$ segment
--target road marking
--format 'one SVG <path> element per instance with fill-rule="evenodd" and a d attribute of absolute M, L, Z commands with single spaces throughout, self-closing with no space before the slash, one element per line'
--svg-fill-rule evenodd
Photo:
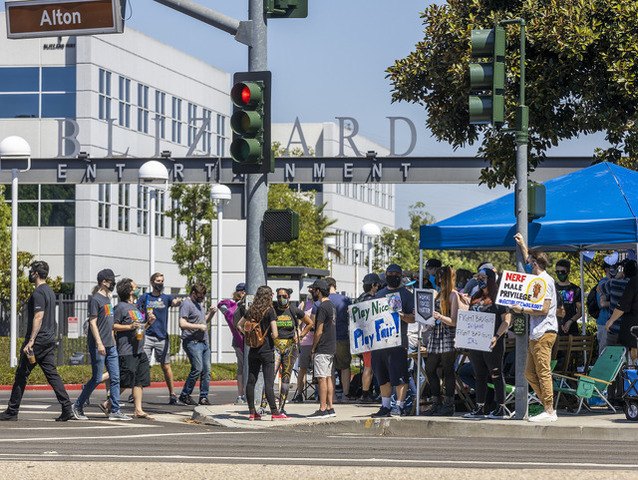
<path fill-rule="evenodd" d="M 150 425 L 134 423 L 124 422 L 105 424 L 107 422 L 99 421 L 90 421 L 82 421 L 83 426 L 79 425 L 75 426 L 68 426 L 68 425 L 56 427 L 16 427 L 6 428 L 2 430 L 27 430 L 31 431 L 44 430 L 61 430 L 84 429 L 106 429 L 129 428 L 158 428 L 162 425 Z M 93 424 L 98 423 L 98 426 Z"/>
<path fill-rule="evenodd" d="M 32 437 L 22 438 L 0 439 L 0 443 L 23 442 L 46 441 L 58 441 L 81 440 L 94 440 L 138 438 L 159 437 L 182 436 L 207 435 L 222 435 L 249 434 L 257 433 L 258 432 L 186 432 L 164 433 L 156 433 L 123 435 L 95 436 L 57 437 L 40 437 L 36 438 Z"/>
<path fill-rule="evenodd" d="M 50 408 L 52 406 L 50 405 L 21 405 L 20 408 L 22 410 L 26 409 L 30 410 L 34 409 L 41 410 L 45 410 Z M 30 412 L 33 413 L 37 413 L 35 412 Z"/>

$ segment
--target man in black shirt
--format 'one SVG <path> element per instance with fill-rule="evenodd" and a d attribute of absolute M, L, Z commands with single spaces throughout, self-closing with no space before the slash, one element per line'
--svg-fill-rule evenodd
<path fill-rule="evenodd" d="M 556 273 L 558 280 L 555 284 L 557 295 L 561 297 L 563 306 L 562 317 L 557 308 L 557 318 L 559 322 L 559 335 L 579 335 L 578 321 L 582 315 L 582 297 L 580 287 L 569 281 L 570 265 L 569 259 L 560 259 L 556 264 Z"/>
<path fill-rule="evenodd" d="M 24 343 L 22 347 L 13 387 L 7 409 L 0 416 L 0 420 L 5 421 L 17 420 L 18 413 L 21 401 L 30 373 L 36 365 L 40 365 L 62 408 L 62 413 L 55 421 L 66 421 L 73 418 L 72 405 L 56 367 L 55 342 L 55 295 L 46 282 L 49 271 L 49 265 L 43 261 L 37 261 L 31 264 L 28 280 L 36 285 L 35 289 L 28 300 L 28 324 Z"/>

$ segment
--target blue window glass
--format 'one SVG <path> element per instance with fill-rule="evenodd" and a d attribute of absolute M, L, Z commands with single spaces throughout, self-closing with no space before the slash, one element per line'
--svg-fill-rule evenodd
<path fill-rule="evenodd" d="M 42 118 L 75 118 L 76 114 L 76 93 L 66 93 L 64 94 L 42 94 Z"/>
<path fill-rule="evenodd" d="M 39 113 L 38 94 L 0 94 L 0 118 L 37 118 Z"/>
<path fill-rule="evenodd" d="M 42 91 L 55 91 L 74 92 L 76 89 L 76 68 L 72 66 L 68 67 L 42 67 Z"/>
<path fill-rule="evenodd" d="M 39 91 L 39 71 L 38 67 L 0 67 L 0 92 L 35 92 Z"/>

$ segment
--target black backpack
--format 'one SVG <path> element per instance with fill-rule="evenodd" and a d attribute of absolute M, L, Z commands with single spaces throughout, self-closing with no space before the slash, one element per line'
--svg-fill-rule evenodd
<path fill-rule="evenodd" d="M 590 291 L 587 297 L 586 302 L 587 311 L 589 316 L 597 319 L 600 314 L 600 308 L 597 301 L 597 293 L 596 291 L 597 287 L 593 287 Z"/>

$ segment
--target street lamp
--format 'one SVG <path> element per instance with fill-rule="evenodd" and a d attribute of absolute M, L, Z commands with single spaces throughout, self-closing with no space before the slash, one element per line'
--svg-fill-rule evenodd
<path fill-rule="evenodd" d="M 333 262 L 331 252 L 335 248 L 336 244 L 336 240 L 334 236 L 329 236 L 324 238 L 324 243 L 327 249 L 327 254 L 329 262 L 329 267 L 330 275 L 332 278 L 333 274 Z"/>
<path fill-rule="evenodd" d="M 225 185 L 217 184 L 211 188 L 211 199 L 217 207 L 217 303 L 221 302 L 222 296 L 222 233 L 223 205 L 231 199 L 231 189 Z M 221 363 L 222 345 L 221 312 L 217 313 L 217 346 L 216 363 Z M 213 269 L 213 242 L 211 238 L 211 287 L 213 283 L 213 277 L 212 273 Z M 213 333 L 211 328 L 211 345 Z M 212 238 L 212 227 L 211 229 L 211 236 Z"/>
<path fill-rule="evenodd" d="M 358 299 L 358 273 L 359 255 L 363 250 L 363 243 L 357 242 L 353 244 L 354 255 L 355 259 L 354 264 L 355 269 L 354 282 L 355 283 L 354 290 L 354 297 Z"/>
<path fill-rule="evenodd" d="M 368 237 L 368 273 L 372 273 L 373 268 L 372 263 L 374 247 L 374 239 L 380 235 L 381 233 L 379 226 L 373 223 L 366 223 L 361 229 L 361 237 Z"/>
<path fill-rule="evenodd" d="M 10 333 L 10 367 L 17 367 L 17 354 L 16 350 L 17 332 L 17 254 L 18 232 L 18 175 L 19 171 L 25 172 L 29 170 L 31 166 L 31 149 L 28 143 L 20 137 L 16 136 L 11 136 L 4 139 L 0 144 L 0 163 L 2 159 L 19 160 L 27 159 L 27 167 L 24 171 L 12 167 L 12 216 L 11 239 L 11 273 L 10 284 L 11 296 L 10 300 L 11 304 Z"/>
<path fill-rule="evenodd" d="M 151 160 L 146 162 L 139 168 L 138 175 L 138 179 L 140 183 L 148 184 L 150 197 L 149 202 L 149 272 L 148 279 L 155 273 L 155 206 L 157 195 L 157 188 L 160 188 L 159 181 L 164 183 L 163 189 L 167 189 L 169 176 L 167 168 L 160 162 L 156 160 Z"/>

